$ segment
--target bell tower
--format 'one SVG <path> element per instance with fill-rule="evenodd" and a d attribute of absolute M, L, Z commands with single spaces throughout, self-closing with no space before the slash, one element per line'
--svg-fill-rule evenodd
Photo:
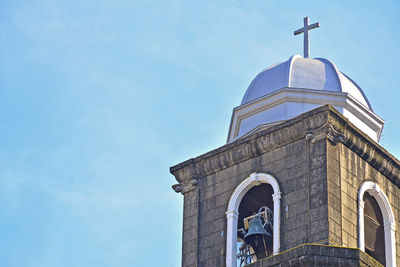
<path fill-rule="evenodd" d="M 178 183 L 172 186 L 174 190 L 183 195 L 183 210 L 182 267 L 225 266 L 229 267 L 250 266 L 254 267 L 273 266 L 394 266 L 400 261 L 399 246 L 400 161 L 378 144 L 384 121 L 376 115 L 361 88 L 348 76 L 340 72 L 331 61 L 321 58 L 309 58 L 309 30 L 318 27 L 319 23 L 309 24 L 309 18 L 304 18 L 304 27 L 294 33 L 305 33 L 305 57 L 296 55 L 283 62 L 267 68 L 258 74 L 247 89 L 240 105 L 233 110 L 231 123 L 226 144 L 214 150 L 183 162 L 170 168 Z"/>

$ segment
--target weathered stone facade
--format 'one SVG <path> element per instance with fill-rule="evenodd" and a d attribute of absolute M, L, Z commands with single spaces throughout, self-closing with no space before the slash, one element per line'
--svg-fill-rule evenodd
<path fill-rule="evenodd" d="M 310 244 L 304 244 L 284 252 L 276 256 L 248 265 L 250 267 L 265 267 L 269 266 L 276 267 L 291 267 L 316 266 L 345 267 L 361 266 L 364 267 L 378 267 L 382 265 L 364 252 L 354 248 L 338 247 L 324 245 Z"/>
<path fill-rule="evenodd" d="M 396 226 L 399 227 L 400 162 L 355 127 L 331 106 L 323 106 L 280 124 L 251 135 L 170 168 L 171 172 L 180 184 L 174 186 L 174 190 L 184 195 L 184 204 L 182 266 L 225 266 L 227 225 L 225 212 L 232 193 L 239 184 L 252 173 L 269 173 L 278 181 L 282 194 L 281 203 L 280 254 L 257 262 L 250 266 L 304 266 L 315 265 L 310 260 L 327 261 L 327 265 L 335 266 L 339 258 L 343 258 L 340 266 L 376 266 L 377 262 L 368 260 L 368 255 L 358 249 L 357 196 L 360 185 L 365 181 L 373 181 L 380 185 L 388 197 L 396 219 Z M 342 256 L 336 253 L 337 247 L 352 248 Z M 399 248 L 400 234 L 396 228 L 396 240 Z M 400 262 L 400 249 L 397 249 L 397 261 Z M 295 257 L 291 251 L 298 251 Z M 283 256 L 288 253 L 293 256 Z"/>

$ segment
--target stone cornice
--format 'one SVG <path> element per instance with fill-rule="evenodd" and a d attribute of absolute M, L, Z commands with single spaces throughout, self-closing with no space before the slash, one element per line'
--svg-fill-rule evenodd
<path fill-rule="evenodd" d="M 387 151 L 348 121 L 345 117 L 330 105 L 326 105 L 304 113 L 297 117 L 250 135 L 194 158 L 190 159 L 172 167 L 170 167 L 170 171 L 179 183 L 188 182 L 194 175 L 198 179 L 234 165 L 272 150 L 286 144 L 305 138 L 312 142 L 319 141 L 314 138 L 325 138 L 333 145 L 341 143 L 357 154 L 400 187 L 400 162 Z"/>
<path fill-rule="evenodd" d="M 399 187 L 400 187 L 400 161 L 381 146 L 370 138 L 351 123 L 341 114 L 332 108 L 332 110 L 329 121 L 331 125 L 345 136 L 343 144 L 384 175 Z"/>
<path fill-rule="evenodd" d="M 319 128 L 327 122 L 328 116 L 329 106 L 322 106 L 285 122 L 257 132 L 216 149 L 194 158 L 185 161 L 177 165 L 170 167 L 170 171 L 176 178 L 179 183 L 186 181 L 195 176 L 200 179 L 205 176 L 213 173 L 267 152 L 274 149 L 291 142 L 304 138 L 305 132 Z"/>

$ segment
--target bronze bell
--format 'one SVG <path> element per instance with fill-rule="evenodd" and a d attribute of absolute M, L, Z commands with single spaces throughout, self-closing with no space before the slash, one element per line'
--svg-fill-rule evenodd
<path fill-rule="evenodd" d="M 250 220 L 249 223 L 249 229 L 247 233 L 244 237 L 244 242 L 248 244 L 253 248 L 254 252 L 256 255 L 257 259 L 261 259 L 267 257 L 268 253 L 267 249 L 272 243 L 272 233 L 266 231 L 263 226 L 261 219 L 258 215 L 256 217 Z"/>

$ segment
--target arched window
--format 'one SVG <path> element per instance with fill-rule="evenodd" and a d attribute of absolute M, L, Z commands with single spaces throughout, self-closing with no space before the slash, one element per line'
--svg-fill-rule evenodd
<path fill-rule="evenodd" d="M 368 233 L 365 237 L 365 252 L 374 258 L 379 262 L 385 266 L 385 253 L 384 230 L 384 226 L 383 217 L 378 204 L 374 197 L 367 192 L 363 195 L 364 207 L 364 233 Z"/>
<path fill-rule="evenodd" d="M 370 181 L 364 182 L 360 188 L 358 196 L 359 212 L 359 248 L 367 253 L 384 265 L 391 267 L 396 267 L 395 226 L 394 215 L 387 197 L 378 185 Z"/>
<path fill-rule="evenodd" d="M 273 213 L 273 231 L 272 252 L 275 256 L 279 252 L 280 246 L 280 202 L 281 194 L 277 180 L 271 175 L 264 173 L 253 173 L 239 184 L 231 196 L 226 213 L 227 219 L 226 267 L 236 267 L 237 265 L 236 259 L 237 247 L 238 233 L 238 222 L 239 218 L 244 218 L 249 213 L 253 212 L 247 204 L 241 205 L 242 199 L 244 204 L 255 200 L 255 206 L 263 205 L 272 207 Z M 263 193 L 267 194 L 264 198 L 256 197 Z M 260 187 L 259 186 L 263 184 L 267 184 Z M 250 191 L 250 194 L 246 194 Z M 268 191 L 270 194 L 268 197 Z"/>

